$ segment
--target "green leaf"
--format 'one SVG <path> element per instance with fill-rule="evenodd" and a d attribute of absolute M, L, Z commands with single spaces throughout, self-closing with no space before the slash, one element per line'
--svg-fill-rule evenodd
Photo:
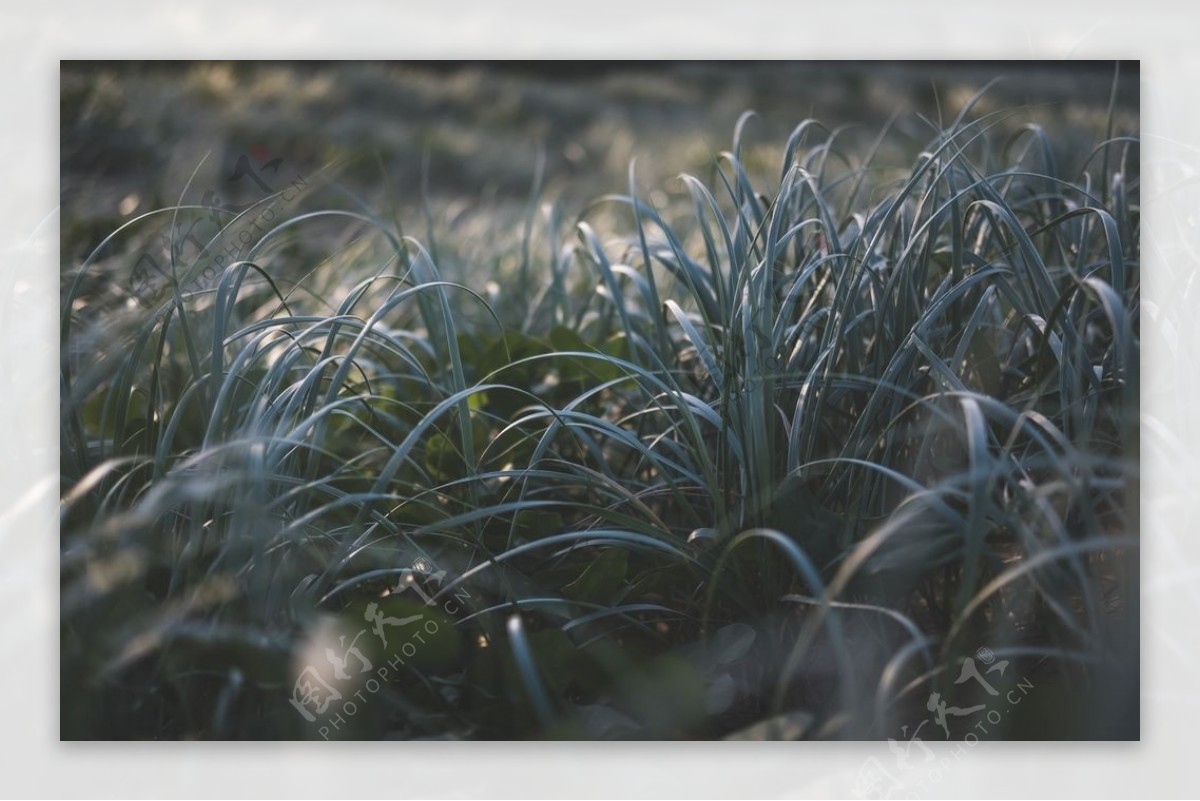
<path fill-rule="evenodd" d="M 690 736 L 687 730 L 700 723 L 708 714 L 708 692 L 705 680 L 691 665 L 671 655 L 665 655 L 645 665 L 644 669 L 633 672 L 621 679 L 617 708 L 639 721 L 644 727 L 648 738 L 672 738 Z"/>
<path fill-rule="evenodd" d="M 628 552 L 620 548 L 606 548 L 598 558 L 587 567 L 578 579 L 564 587 L 563 592 L 565 596 L 574 600 L 596 603 L 606 603 L 611 601 L 620 589 L 624 581 L 628 568 Z"/>
<path fill-rule="evenodd" d="M 438 481 L 450 481 L 464 474 L 467 466 L 464 460 L 461 439 L 457 436 L 452 437 L 445 433 L 435 433 L 427 440 L 425 465 L 431 476 Z M 474 417 L 471 422 L 474 452 L 479 453 L 486 447 L 489 436 L 489 429 L 483 421 Z"/>
<path fill-rule="evenodd" d="M 535 664 L 541 677 L 557 697 L 564 697 L 568 685 L 574 677 L 579 659 L 579 653 L 574 644 L 567 635 L 557 628 L 549 628 L 530 633 L 528 637 L 530 650 L 533 655 Z"/>
<path fill-rule="evenodd" d="M 579 357 L 565 357 L 554 360 L 561 371 L 563 380 L 579 382 L 584 385 L 601 383 L 619 378 L 624 372 L 618 366 L 602 359 Z M 598 348 L 588 343 L 577 333 L 559 325 L 551 331 L 548 337 L 550 342 L 558 352 L 595 353 L 612 356 L 618 354 L 606 352 L 606 348 Z"/>

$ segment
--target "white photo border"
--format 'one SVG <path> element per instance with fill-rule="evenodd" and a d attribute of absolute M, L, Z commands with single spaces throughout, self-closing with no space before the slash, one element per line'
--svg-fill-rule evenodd
<path fill-rule="evenodd" d="M 114 0 L 5 7 L 0 32 L 4 119 L 0 132 L 6 182 L 0 190 L 0 337 L 0 468 L 0 687 L 4 688 L 0 719 L 0 794 L 40 797 L 684 797 L 848 797 L 864 758 L 889 755 L 882 743 L 59 743 L 57 453 L 59 59 L 291 59 L 542 58 L 923 59 L 1141 59 L 1143 211 L 1142 741 L 1130 743 L 994 742 L 973 748 L 921 794 L 931 797 L 1169 797 L 1196 793 L 1192 745 L 1200 718 L 1200 542 L 1192 524 L 1200 423 L 1185 401 L 1200 396 L 1195 275 L 1200 247 L 1200 108 L 1196 101 L 1200 56 L 1193 39 L 1200 13 L 1181 3 L 918 2 L 902 3 L 646 2 L 619 0 L 578 6 L 547 0 L 421 4 L 369 2 L 247 4 L 229 0 L 184 4 Z"/>

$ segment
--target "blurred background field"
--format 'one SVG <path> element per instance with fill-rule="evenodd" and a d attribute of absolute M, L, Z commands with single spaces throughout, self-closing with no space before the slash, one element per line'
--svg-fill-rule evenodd
<path fill-rule="evenodd" d="M 1000 76 L 975 106 L 976 115 L 1017 108 L 990 132 L 998 141 L 1030 122 L 1049 133 L 1064 167 L 1089 153 L 1115 99 L 1115 131 L 1137 130 L 1137 63 L 1121 65 L 1119 90 L 1112 95 L 1114 63 L 975 62 L 971 63 L 794 62 L 624 63 L 571 62 L 427 63 L 107 63 L 63 62 L 61 76 L 61 161 L 63 265 L 69 268 L 120 224 L 148 210 L 215 197 L 240 208 L 259 199 L 270 182 L 318 174 L 338 184 L 312 207 L 354 206 L 356 195 L 369 209 L 394 208 L 400 227 L 426 233 L 422 186 L 433 226 L 455 226 L 462 242 L 481 241 L 489 248 L 523 217 L 540 158 L 544 158 L 543 200 L 556 201 L 569 217 L 602 194 L 627 191 L 629 160 L 636 158 L 639 184 L 659 207 L 684 191 L 674 177 L 683 171 L 708 180 L 717 153 L 729 148 L 734 125 L 744 110 L 759 112 L 747 129 L 746 168 L 775 171 L 789 132 L 806 117 L 846 129 L 838 138 L 850 152 L 871 144 L 889 118 L 899 115 L 879 161 L 905 169 L 935 128 L 948 123 L 986 83 Z M 259 166 L 281 160 L 259 180 L 234 179 L 241 158 Z M 495 265 L 472 263 L 481 254 L 463 253 L 464 265 L 442 264 L 442 271 Z"/>

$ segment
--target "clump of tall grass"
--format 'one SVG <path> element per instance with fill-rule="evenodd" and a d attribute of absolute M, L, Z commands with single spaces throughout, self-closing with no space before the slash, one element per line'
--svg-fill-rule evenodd
<path fill-rule="evenodd" d="M 744 116 L 708 180 L 684 175 L 669 212 L 644 199 L 631 166 L 628 194 L 600 198 L 574 221 L 534 198 L 507 273 L 442 274 L 454 242 L 418 241 L 372 212 L 317 209 L 281 219 L 205 283 L 188 280 L 206 261 L 171 262 L 165 289 L 144 306 L 96 273 L 143 224 L 208 212 L 182 205 L 132 223 L 69 275 L 62 306 L 62 736 L 259 738 L 332 737 L 897 737 L 924 718 L 931 693 L 960 710 L 980 700 L 965 666 L 997 663 L 1034 688 L 993 737 L 1137 736 L 1138 183 L 1136 138 L 1109 135 L 1089 154 L 1063 154 L 1037 125 L 1012 128 L 1009 112 L 971 119 L 970 106 L 905 165 L 876 164 L 875 147 L 841 148 L 841 132 L 807 119 L 794 130 L 775 175 L 754 176 L 741 157 L 752 117 Z M 328 676 L 358 630 L 375 689 L 305 717 L 297 688 L 307 668 Z M 298 268 L 305 226 L 352 227 L 342 254 Z M 420 616 L 433 630 L 399 658 L 400 620 Z M 224 248 L 236 218 L 203 249 Z"/>

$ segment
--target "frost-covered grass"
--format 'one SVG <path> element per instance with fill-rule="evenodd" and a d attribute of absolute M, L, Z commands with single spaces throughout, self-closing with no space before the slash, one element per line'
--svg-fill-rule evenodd
<path fill-rule="evenodd" d="M 1139 175 L 1136 132 L 1097 130 L 1093 149 L 1066 153 L 1038 126 L 1011 126 L 1014 110 L 977 114 L 969 104 L 906 164 L 882 160 L 894 131 L 842 148 L 845 133 L 810 119 L 798 124 L 770 174 L 742 164 L 754 120 L 746 115 L 708 174 L 677 180 L 666 202 L 653 203 L 630 166 L 628 193 L 600 197 L 584 209 L 542 204 L 537 178 L 524 220 L 494 238 L 381 210 L 301 207 L 277 193 L 221 225 L 134 295 L 128 283 L 105 281 L 96 264 L 133 271 L 140 246 L 211 212 L 181 203 L 133 219 L 66 276 L 62 312 L 62 734 L 69 738 L 205 738 L 890 737 L 929 717 L 929 695 L 965 710 L 991 698 L 963 671 L 968 659 L 999 692 L 1029 686 L 990 738 L 1137 736 Z M 311 230 L 337 243 L 323 258 L 304 240 Z M 976 720 L 949 716 L 947 735 Z"/>

